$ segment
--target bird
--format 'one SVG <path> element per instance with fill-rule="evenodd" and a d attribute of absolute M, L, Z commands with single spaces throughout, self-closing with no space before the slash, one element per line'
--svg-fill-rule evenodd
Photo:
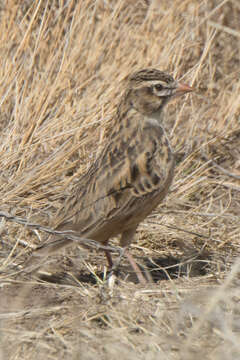
<path fill-rule="evenodd" d="M 145 279 L 129 250 L 138 226 L 159 204 L 164 198 L 168 192 L 174 176 L 175 157 L 163 125 L 163 121 L 165 116 L 163 110 L 169 101 L 174 98 L 193 91 L 192 87 L 175 79 L 166 72 L 153 68 L 146 68 L 134 72 L 126 77 L 124 90 L 112 119 L 111 126 L 106 143 L 101 152 L 85 174 L 78 180 L 73 192 L 68 196 L 57 214 L 54 229 L 61 231 L 70 230 L 80 236 L 94 240 L 103 245 L 107 245 L 111 238 L 121 234 L 120 246 L 124 249 L 124 253 L 135 272 L 140 283 L 146 284 Z M 37 247 L 35 251 L 40 252 L 46 249 L 50 254 L 73 242 L 66 238 L 55 239 Z M 109 268 L 113 267 L 111 252 L 105 250 Z"/>

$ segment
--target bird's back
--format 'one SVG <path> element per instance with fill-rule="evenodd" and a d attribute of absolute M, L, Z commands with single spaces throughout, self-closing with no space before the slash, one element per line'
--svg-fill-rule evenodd
<path fill-rule="evenodd" d="M 66 201 L 58 216 L 57 228 L 62 230 L 72 229 L 82 236 L 90 237 L 101 242 L 106 242 L 110 236 L 114 236 L 139 223 L 155 208 L 165 195 L 170 185 L 173 175 L 174 158 L 167 139 L 161 126 L 156 122 L 147 119 L 143 120 L 141 114 L 132 111 L 127 114 L 128 122 L 134 124 L 130 127 L 120 128 L 112 133 L 112 137 L 101 154 L 87 172 L 79 181 L 74 192 Z M 134 116 L 134 122 L 130 120 Z"/>

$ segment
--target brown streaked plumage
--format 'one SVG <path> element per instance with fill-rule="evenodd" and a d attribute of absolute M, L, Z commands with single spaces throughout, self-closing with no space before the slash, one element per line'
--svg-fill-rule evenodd
<path fill-rule="evenodd" d="M 174 80 L 170 75 L 156 69 L 149 68 L 134 73 L 128 77 L 125 91 L 121 99 L 115 116 L 112 121 L 112 129 L 109 135 L 109 141 L 100 155 L 92 165 L 88 171 L 79 181 L 73 194 L 68 198 L 57 216 L 56 230 L 73 230 L 79 235 L 95 240 L 106 245 L 111 237 L 121 234 L 120 245 L 125 248 L 130 245 L 138 225 L 162 200 L 165 196 L 173 179 L 174 165 L 174 156 L 162 125 L 164 107 L 171 98 L 192 91 L 191 87 Z M 71 240 L 63 239 L 58 239 L 47 244 L 40 246 L 36 251 L 42 252 L 45 248 L 49 253 L 71 243 Z M 130 254 L 126 249 L 126 254 L 140 281 L 145 282 L 144 278 Z M 108 263 L 112 266 L 111 254 L 106 252 Z"/>

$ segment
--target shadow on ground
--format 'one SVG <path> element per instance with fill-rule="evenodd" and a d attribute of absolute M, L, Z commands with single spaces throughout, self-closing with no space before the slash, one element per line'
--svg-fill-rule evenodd
<path fill-rule="evenodd" d="M 180 277 L 197 277 L 206 275 L 208 271 L 208 267 L 210 259 L 200 253 L 187 259 L 180 259 L 172 256 L 164 257 L 141 257 L 140 262 L 136 256 L 135 258 L 146 278 L 149 279 L 153 283 L 157 283 L 158 281 L 165 280 L 176 279 Z M 99 271 L 92 273 L 85 268 L 77 269 L 73 268 L 68 270 L 54 273 L 40 273 L 40 279 L 48 282 L 62 284 L 68 284 L 70 285 L 82 283 L 95 284 L 111 274 L 109 271 L 106 275 L 103 271 Z M 120 265 L 118 269 L 114 272 L 118 279 L 138 283 L 138 280 L 130 265 L 125 262 Z"/>

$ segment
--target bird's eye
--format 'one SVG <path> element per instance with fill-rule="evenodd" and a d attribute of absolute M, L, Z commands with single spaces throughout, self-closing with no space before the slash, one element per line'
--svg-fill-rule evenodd
<path fill-rule="evenodd" d="M 154 87 L 156 91 L 160 91 L 163 90 L 163 86 L 160 84 L 156 84 Z"/>

